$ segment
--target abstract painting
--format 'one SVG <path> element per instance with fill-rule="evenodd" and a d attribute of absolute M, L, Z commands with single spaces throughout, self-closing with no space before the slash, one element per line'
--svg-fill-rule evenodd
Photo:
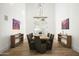
<path fill-rule="evenodd" d="M 13 21 L 12 25 L 13 29 L 20 29 L 20 21 L 19 21 L 14 18 L 12 19 Z"/>
<path fill-rule="evenodd" d="M 69 29 L 69 18 L 68 18 L 64 20 L 62 22 L 62 29 Z"/>

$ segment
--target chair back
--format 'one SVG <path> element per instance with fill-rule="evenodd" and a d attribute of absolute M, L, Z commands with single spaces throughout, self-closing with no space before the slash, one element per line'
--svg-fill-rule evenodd
<path fill-rule="evenodd" d="M 48 38 L 50 35 L 50 33 L 47 33 Z"/>
<path fill-rule="evenodd" d="M 30 39 L 28 33 L 27 36 L 28 42 L 30 42 Z"/>
<path fill-rule="evenodd" d="M 29 34 L 31 38 L 33 37 L 33 33 L 31 33 Z"/>

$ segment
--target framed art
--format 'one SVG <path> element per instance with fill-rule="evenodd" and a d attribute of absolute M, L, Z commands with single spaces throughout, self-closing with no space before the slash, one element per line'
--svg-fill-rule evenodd
<path fill-rule="evenodd" d="M 69 29 L 69 18 L 68 18 L 64 20 L 62 22 L 62 29 Z"/>
<path fill-rule="evenodd" d="M 14 18 L 11 20 L 13 21 L 12 25 L 13 29 L 20 29 L 20 21 L 19 21 Z"/>

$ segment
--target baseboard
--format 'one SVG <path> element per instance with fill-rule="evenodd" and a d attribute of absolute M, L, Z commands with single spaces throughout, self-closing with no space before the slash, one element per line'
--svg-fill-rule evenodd
<path fill-rule="evenodd" d="M 0 53 L 2 53 L 10 48 L 8 45 L 7 47 L 1 48 L 0 49 Z"/>
<path fill-rule="evenodd" d="M 77 47 L 73 47 L 73 50 L 79 53 L 79 47 L 75 48 Z"/>

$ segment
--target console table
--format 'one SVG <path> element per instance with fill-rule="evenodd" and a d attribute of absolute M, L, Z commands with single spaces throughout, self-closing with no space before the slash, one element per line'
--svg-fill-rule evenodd
<path fill-rule="evenodd" d="M 71 48 L 72 45 L 72 36 L 71 35 L 62 35 L 62 34 L 58 34 L 58 40 L 60 44 L 68 48 Z M 65 41 L 64 43 L 63 40 Z M 66 43 L 65 43 L 66 42 Z"/>
<path fill-rule="evenodd" d="M 11 44 L 11 48 L 15 48 L 13 47 L 20 45 L 18 44 L 23 43 L 23 34 L 19 33 L 20 34 L 15 34 L 10 36 Z"/>

